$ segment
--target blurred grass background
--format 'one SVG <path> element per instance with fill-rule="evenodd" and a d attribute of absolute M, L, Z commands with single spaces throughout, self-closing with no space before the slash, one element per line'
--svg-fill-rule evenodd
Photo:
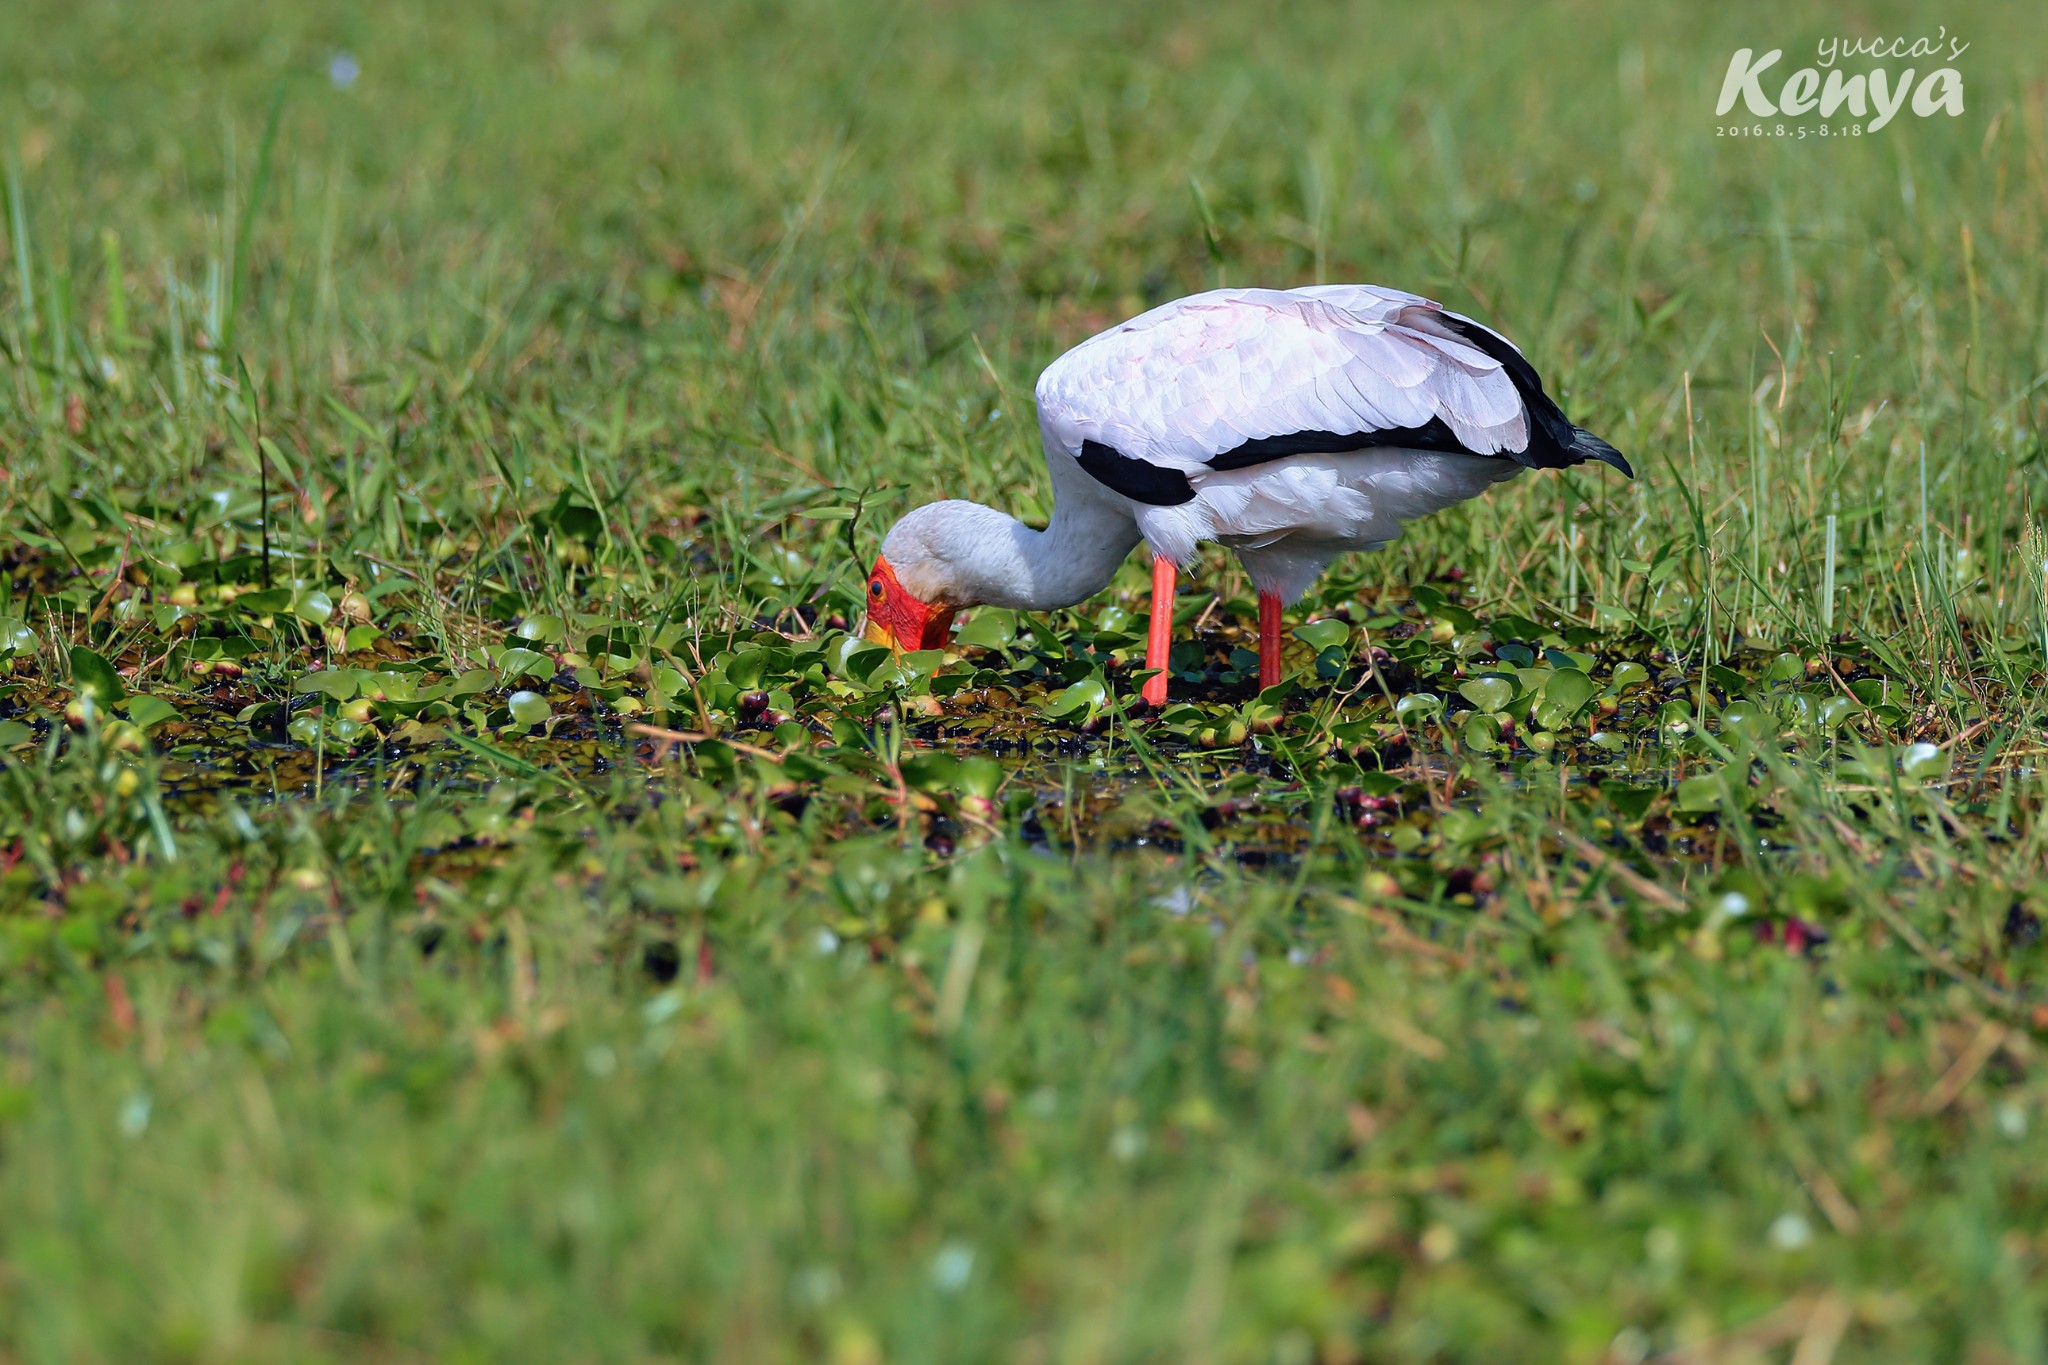
<path fill-rule="evenodd" d="M 1893 652 L 1934 733 L 1953 737 L 1994 712 L 2019 744 L 2037 739 L 2040 556 L 2015 556 L 2038 493 L 2048 333 L 2048 88 L 2030 6 L 1374 7 L 782 4 L 140 5 L 14 0 L 1 11 L 0 540 L 89 491 L 147 511 L 253 500 L 258 472 L 234 438 L 261 411 L 297 514 L 282 549 L 372 557 L 439 583 L 452 620 L 507 592 L 493 549 L 565 487 L 588 495 L 630 541 L 708 507 L 713 567 L 685 585 L 695 610 L 741 618 L 857 596 L 836 523 L 781 527 L 805 582 L 745 572 L 786 492 L 881 483 L 1046 511 L 1028 385 L 1058 350 L 1146 305 L 1209 285 L 1361 279 L 1427 292 L 1520 340 L 1578 419 L 1631 454 L 1641 480 L 1528 479 L 1420 528 L 1362 572 L 1396 586 L 1456 567 L 1481 602 L 1644 625 L 1683 659 L 1858 630 Z M 1569 911 L 1606 874 L 1558 857 L 1567 814 L 1509 785 L 1484 790 L 1511 915 L 1394 922 L 1353 893 L 1373 868 L 1340 842 L 1311 879 L 1224 866 L 1187 919 L 1161 922 L 1159 869 L 997 850 L 953 864 L 693 789 L 598 817 L 512 780 L 490 801 L 286 803 L 248 835 L 185 830 L 185 860 L 150 876 L 159 912 L 124 957 L 83 929 L 40 970 L 0 967 L 0 1360 L 1142 1361 L 2043 1359 L 2042 1099 L 2029 1032 L 1985 1014 L 1983 992 L 1907 953 L 1899 922 L 2002 953 L 2038 906 L 2038 783 L 2023 774 L 1987 832 L 1927 805 L 1848 831 L 1836 793 L 1816 787 L 1785 838 L 1852 921 L 1832 968 Z M 1933 36 L 1962 38 L 1968 112 L 1825 141 L 1717 137 L 1713 102 L 1734 48 L 1784 46 L 1786 69 L 1834 34 Z M 679 575 L 616 551 L 590 580 L 541 564 L 517 593 L 650 612 Z M 10 820 L 94 806 L 97 755 L 7 799 Z M 648 986 L 626 921 L 652 913 L 684 926 L 677 984 Z M 514 850 L 459 884 L 417 874 L 420 852 L 470 838 Z M 1703 894 L 1682 875 L 1614 893 L 1657 912 Z M 443 915 L 445 950 L 392 927 L 423 904 Z M 875 967 L 852 935 L 880 924 L 907 967 Z M 1652 587 L 1637 568 L 1663 551 L 1682 567 Z M 129 875 L 108 851 L 80 879 Z"/>

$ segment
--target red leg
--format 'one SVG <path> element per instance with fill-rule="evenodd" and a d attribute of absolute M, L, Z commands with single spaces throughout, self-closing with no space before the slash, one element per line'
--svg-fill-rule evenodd
<path fill-rule="evenodd" d="M 1277 595 L 1261 592 L 1258 599 L 1259 619 L 1259 677 L 1261 690 L 1276 685 L 1281 678 L 1281 601 Z"/>
<path fill-rule="evenodd" d="M 1167 558 L 1154 556 L 1151 613 L 1149 623 L 1146 668 L 1159 671 L 1141 688 L 1141 698 L 1154 707 L 1164 706 L 1167 694 L 1166 670 L 1171 641 L 1173 608 L 1177 570 L 1175 564 Z"/>

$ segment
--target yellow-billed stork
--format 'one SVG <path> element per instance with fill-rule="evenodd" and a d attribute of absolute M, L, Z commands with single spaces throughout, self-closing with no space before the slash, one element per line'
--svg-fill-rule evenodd
<path fill-rule="evenodd" d="M 1634 477 L 1622 454 L 1566 418 L 1520 351 L 1503 336 L 1426 298 L 1372 285 L 1324 285 L 1284 290 L 1222 288 L 1157 307 L 1076 346 L 1043 371 L 1034 396 L 1056 503 L 1049 525 L 1039 531 L 996 509 L 956 499 L 918 506 L 890 529 L 867 583 L 866 639 L 899 650 L 943 648 L 956 611 L 979 604 L 1036 611 L 1071 605 L 1101 590 L 1140 539 L 1153 554 L 1153 590 L 1143 697 L 1154 706 L 1164 703 L 1175 577 L 1206 540 L 1234 549 L 1259 594 L 1260 687 L 1280 679 L 1281 608 L 1301 596 L 1339 553 L 1384 547 L 1412 520 L 1469 498 L 1527 468 L 1558 468 L 1596 459 Z"/>

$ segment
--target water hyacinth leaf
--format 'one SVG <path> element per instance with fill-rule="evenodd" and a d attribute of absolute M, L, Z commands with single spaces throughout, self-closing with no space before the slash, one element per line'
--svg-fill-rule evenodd
<path fill-rule="evenodd" d="M 270 616 L 288 610 L 292 604 L 292 592 L 285 588 L 276 588 L 238 594 L 232 604 L 239 610 L 254 616 Z"/>
<path fill-rule="evenodd" d="M 543 614 L 524 617 L 514 633 L 518 638 L 545 644 L 562 644 L 567 638 L 567 626 L 560 617 L 552 614 Z"/>
<path fill-rule="evenodd" d="M 1405 720 L 1411 717 L 1422 717 L 1440 712 L 1443 705 L 1442 699 L 1434 693 L 1418 692 L 1404 695 L 1395 704 L 1395 713 L 1397 717 Z"/>
<path fill-rule="evenodd" d="M 324 716 L 310 712 L 293 717 L 286 726 L 287 735 L 303 744 L 319 745 L 328 737 L 328 724 Z"/>
<path fill-rule="evenodd" d="M 812 754 L 801 752 L 792 752 L 781 757 L 780 763 L 786 776 L 797 782 L 817 782 L 836 773 L 836 768 Z"/>
<path fill-rule="evenodd" d="M 1445 813 L 1440 821 L 1439 832 L 1447 845 L 1461 846 L 1473 843 L 1485 837 L 1488 832 L 1486 822 L 1478 815 L 1469 811 L 1455 809 Z"/>
<path fill-rule="evenodd" d="M 121 704 L 121 708 L 134 724 L 145 731 L 154 727 L 180 718 L 180 713 L 174 705 L 159 697 L 138 694 L 131 696 Z"/>
<path fill-rule="evenodd" d="M 74 688 L 82 696 L 90 697 L 103 707 L 111 706 L 126 696 L 126 688 L 113 666 L 98 652 L 83 646 L 74 646 L 69 653 Z"/>
<path fill-rule="evenodd" d="M 1678 810 L 1689 813 L 1709 813 L 1721 810 L 1725 798 L 1731 794 L 1731 788 L 1724 771 L 1717 769 L 1683 779 L 1677 786 L 1676 803 Z"/>
<path fill-rule="evenodd" d="M 1280 700 L 1269 700 L 1263 693 L 1260 698 L 1246 704 L 1239 712 L 1240 718 L 1249 726 L 1256 728 L 1275 728 L 1286 718 L 1286 708 Z M 1269 692 L 1279 693 L 1279 689 L 1290 685 L 1284 681 Z"/>
<path fill-rule="evenodd" d="M 1484 674 L 1466 681 L 1459 689 L 1460 695 L 1478 711 L 1491 713 L 1503 711 L 1516 697 L 1519 689 L 1515 680 L 1499 674 Z"/>
<path fill-rule="evenodd" d="M 1350 639 L 1350 628 L 1343 622 L 1330 617 L 1305 623 L 1293 631 L 1294 635 L 1318 651 L 1341 647 Z"/>
<path fill-rule="evenodd" d="M 749 649 L 724 657 L 722 668 L 726 679 L 736 687 L 744 689 L 756 688 L 773 659 L 771 651 L 764 649 Z"/>
<path fill-rule="evenodd" d="M 40 640 L 34 631 L 21 621 L 12 619 L 0 619 L 0 659 L 15 655 L 24 656 L 33 654 L 40 646 Z"/>
<path fill-rule="evenodd" d="M 27 725 L 17 720 L 0 721 L 0 747 L 12 747 L 32 742 L 35 732 Z"/>
<path fill-rule="evenodd" d="M 1132 626 L 1134 619 L 1132 612 L 1121 605 L 1109 603 L 1095 617 L 1095 625 L 1098 631 L 1106 633 L 1118 633 L 1127 632 Z"/>
<path fill-rule="evenodd" d="M 975 756 L 959 760 L 954 780 L 954 788 L 964 795 L 987 799 L 992 799 L 1004 780 L 1004 769 L 994 760 L 984 756 Z"/>
<path fill-rule="evenodd" d="M 1616 781 L 1602 782 L 1599 789 L 1603 798 L 1627 820 L 1633 822 L 1640 821 L 1648 812 L 1660 792 L 1657 788 Z"/>
<path fill-rule="evenodd" d="M 1498 726 L 1492 714 L 1475 714 L 1467 718 L 1460 731 L 1461 740 L 1466 747 L 1479 752 L 1489 752 L 1499 747 Z"/>
<path fill-rule="evenodd" d="M 1544 651 L 1545 661 L 1553 668 L 1560 671 L 1574 670 L 1588 674 L 1597 662 L 1592 655 L 1558 648 L 1549 648 Z"/>
<path fill-rule="evenodd" d="M 1785 682 L 1796 681 L 1804 677 L 1806 672 L 1804 662 L 1795 654 L 1786 652 L 1776 655 L 1765 671 L 1764 677 L 1766 682 Z"/>
<path fill-rule="evenodd" d="M 1921 781 L 1933 781 L 1947 777 L 1951 764 L 1950 755 L 1938 746 L 1928 742 L 1920 742 L 1908 746 L 1899 755 L 1900 772 L 1908 778 Z"/>
<path fill-rule="evenodd" d="M 906 785 L 916 790 L 929 791 L 943 790 L 950 786 L 958 769 L 958 761 L 950 753 L 936 750 L 922 750 L 903 754 L 898 761 L 898 769 Z"/>
<path fill-rule="evenodd" d="M 1828 697 L 1819 703 L 1815 710 L 1815 723 L 1824 728 L 1835 728 L 1859 709 L 1857 703 L 1851 699 L 1838 694 Z"/>
<path fill-rule="evenodd" d="M 491 690 L 496 684 L 496 676 L 488 669 L 472 669 L 458 674 L 441 685 L 446 689 L 442 695 L 452 698 L 472 695 Z"/>
<path fill-rule="evenodd" d="M 979 609 L 955 633 L 955 643 L 999 650 L 1007 649 L 1016 639 L 1016 618 L 1014 612 L 1002 609 Z"/>
<path fill-rule="evenodd" d="M 379 670 L 363 674 L 359 686 L 361 694 L 377 701 L 406 701 L 414 699 L 418 693 L 417 675 L 387 670 Z"/>
<path fill-rule="evenodd" d="M 529 728 L 543 724 L 552 716 L 552 710 L 545 697 L 532 691 L 523 690 L 512 693 L 507 699 L 507 709 L 515 724 Z"/>
<path fill-rule="evenodd" d="M 1565 667 L 1552 674 L 1545 684 L 1535 710 L 1535 718 L 1546 730 L 1564 729 L 1588 706 L 1597 694 L 1597 688 L 1586 673 L 1579 668 Z"/>
<path fill-rule="evenodd" d="M 548 657 L 528 649 L 514 647 L 506 649 L 500 653 L 497 660 L 500 676 L 507 680 L 523 677 L 551 677 L 553 673 L 553 662 Z"/>
<path fill-rule="evenodd" d="M 339 701 L 345 701 L 357 696 L 364 674 L 358 669 L 326 669 L 300 676 L 293 682 L 294 693 L 324 695 Z"/>
<path fill-rule="evenodd" d="M 1773 716 L 1750 701 L 1737 700 L 1729 703 L 1723 710 L 1720 717 L 1720 728 L 1725 732 L 1752 738 L 1763 738 L 1774 732 L 1776 728 Z"/>
<path fill-rule="evenodd" d="M 909 651 L 897 657 L 896 662 L 905 679 L 914 679 L 928 677 L 945 663 L 945 654 L 942 649 Z"/>
<path fill-rule="evenodd" d="M 1052 719 L 1066 718 L 1083 712 L 1091 713 L 1103 705 L 1107 698 L 1107 689 L 1099 678 L 1091 676 L 1069 685 L 1049 700 L 1042 710 L 1042 715 Z"/>
<path fill-rule="evenodd" d="M 690 746 L 690 753 L 700 774 L 714 783 L 726 784 L 735 781 L 738 775 L 738 756 L 729 745 L 714 739 L 707 739 Z"/>
<path fill-rule="evenodd" d="M 833 672 L 846 681 L 862 683 L 891 655 L 886 648 L 870 644 L 860 637 L 848 634 L 836 637 L 824 650 L 826 662 Z"/>
<path fill-rule="evenodd" d="M 342 717 L 329 722 L 328 735 L 336 743 L 348 746 L 376 737 L 376 728 L 368 722 Z"/>
<path fill-rule="evenodd" d="M 1648 669 L 1638 662 L 1625 660 L 1614 665 L 1610 680 L 1611 687 L 1617 691 L 1649 681 L 1650 675 Z"/>
<path fill-rule="evenodd" d="M 292 602 L 291 610 L 300 620 L 313 625 L 324 625 L 334 613 L 334 604 L 332 599 L 325 591 L 313 590 L 300 595 Z"/>

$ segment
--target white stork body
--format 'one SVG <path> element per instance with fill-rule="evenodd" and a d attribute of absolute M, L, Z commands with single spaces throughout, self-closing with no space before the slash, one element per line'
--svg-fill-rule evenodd
<path fill-rule="evenodd" d="M 1163 669 L 1173 576 L 1206 540 L 1233 548 L 1261 595 L 1261 685 L 1278 681 L 1278 607 L 1299 597 L 1339 553 L 1383 547 L 1413 520 L 1476 495 L 1528 467 L 1557 467 L 1597 458 L 1630 473 L 1617 451 L 1566 421 L 1518 350 L 1496 334 L 1419 296 L 1368 286 L 1319 286 L 1290 290 L 1232 289 L 1198 294 L 1154 309 L 1076 346 L 1046 369 L 1035 388 L 1041 432 L 1055 493 L 1055 515 L 1043 533 L 972 503 L 942 502 L 913 510 L 888 535 L 870 587 L 869 636 L 901 645 L 910 625 L 927 648 L 935 608 L 940 638 L 954 608 L 979 603 L 1039 610 L 1071 604 L 1101 589 L 1140 538 L 1155 557 L 1154 622 L 1147 666 Z M 1164 699 L 1163 672 L 1146 685 L 1149 700 Z"/>

